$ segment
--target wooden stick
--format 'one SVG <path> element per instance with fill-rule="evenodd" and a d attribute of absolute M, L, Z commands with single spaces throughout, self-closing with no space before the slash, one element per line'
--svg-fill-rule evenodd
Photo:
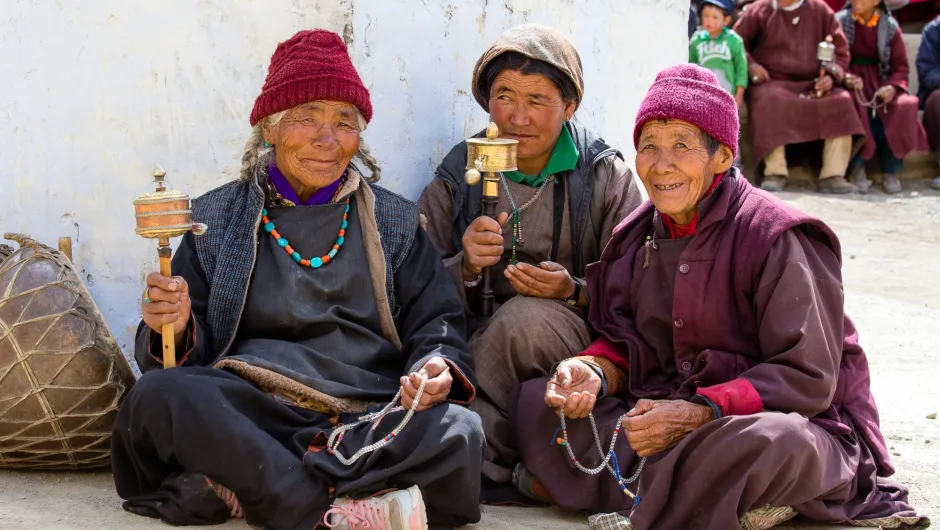
<path fill-rule="evenodd" d="M 70 262 L 73 262 L 72 241 L 70 237 L 60 237 L 58 241 L 58 247 L 60 252 L 65 255 Z"/>
<path fill-rule="evenodd" d="M 164 368 L 176 368 L 175 335 L 173 322 L 162 326 L 161 335 L 163 351 L 163 362 Z M 168 278 L 172 277 L 171 255 L 172 251 L 170 247 L 168 238 L 159 238 L 158 249 L 160 264 L 160 274 Z"/>
<path fill-rule="evenodd" d="M 483 183 L 483 193 L 482 204 L 483 214 L 495 220 L 497 216 L 499 182 L 498 177 L 492 173 L 485 173 Z M 480 294 L 480 306 L 481 316 L 488 317 L 492 316 L 494 309 L 494 292 L 491 267 L 485 267 L 482 271 L 482 286 Z"/>

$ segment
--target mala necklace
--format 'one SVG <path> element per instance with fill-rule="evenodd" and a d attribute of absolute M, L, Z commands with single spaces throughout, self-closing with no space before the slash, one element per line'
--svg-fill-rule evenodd
<path fill-rule="evenodd" d="M 627 486 L 638 479 L 645 465 L 647 458 L 642 457 L 634 474 L 628 478 L 623 478 L 620 473 L 618 460 L 614 448 L 624 419 L 626 414 L 621 415 L 617 421 L 616 426 L 607 451 L 603 450 L 593 412 L 588 416 L 592 429 L 596 448 L 599 455 L 603 459 L 599 465 L 593 468 L 589 468 L 580 463 L 574 453 L 568 440 L 565 416 L 563 407 L 559 412 L 560 425 L 559 429 L 562 433 L 562 438 L 557 438 L 557 429 L 553 442 L 565 448 L 572 462 L 578 470 L 589 475 L 596 475 L 606 468 L 613 476 L 624 494 L 634 501 L 633 507 L 637 507 L 643 498 L 639 495 L 635 495 L 629 491 Z"/>
<path fill-rule="evenodd" d="M 364 423 L 373 423 L 370 434 L 376 430 L 384 417 L 391 413 L 403 411 L 404 407 L 394 405 L 400 400 L 402 393 L 401 388 L 391 402 L 378 412 L 361 416 L 357 422 L 347 425 L 340 426 L 333 431 L 328 440 L 327 447 L 328 454 L 335 456 L 343 465 L 350 466 L 363 456 L 373 452 L 389 444 L 406 426 L 415 412 L 418 406 L 428 379 L 424 377 L 420 384 L 412 404 L 402 421 L 387 435 L 378 441 L 361 448 L 351 458 L 346 458 L 338 449 L 342 441 L 344 433 Z"/>
<path fill-rule="evenodd" d="M 269 220 L 267 208 L 262 210 L 262 220 L 265 231 L 270 234 L 276 241 L 279 247 L 283 248 L 293 259 L 294 261 L 303 266 L 318 269 L 333 260 L 345 242 L 346 229 L 348 228 L 348 216 L 350 209 L 350 200 L 348 197 L 345 202 L 345 209 L 340 229 L 339 229 L 337 238 L 331 250 L 325 255 L 308 259 L 304 259 L 276 229 L 275 224 Z"/>
<path fill-rule="evenodd" d="M 500 180 L 511 207 L 511 215 L 513 226 L 512 251 L 510 260 L 510 264 L 517 265 L 517 245 L 522 247 L 525 243 L 522 232 L 521 214 L 539 199 L 545 188 L 555 179 L 554 175 L 547 177 L 539 187 L 535 195 L 528 201 L 520 207 L 517 206 L 508 185 L 506 177 L 500 173 Z"/>
<path fill-rule="evenodd" d="M 889 111 L 887 110 L 888 103 L 879 100 L 876 94 L 870 101 L 866 101 L 862 95 L 861 90 L 854 90 L 855 97 L 857 102 L 864 107 L 871 108 L 872 118 L 876 117 L 877 109 L 884 108 L 886 114 Z"/>

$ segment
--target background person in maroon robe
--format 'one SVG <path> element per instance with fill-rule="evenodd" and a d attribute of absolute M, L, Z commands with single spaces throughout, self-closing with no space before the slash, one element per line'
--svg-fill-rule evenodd
<path fill-rule="evenodd" d="M 901 29 L 882 0 L 851 0 L 847 7 L 835 15 L 844 30 L 851 49 L 851 61 L 845 84 L 850 90 L 857 91 L 856 104 L 860 118 L 866 129 L 867 136 L 861 152 L 852 159 L 851 166 L 852 181 L 862 193 L 867 192 L 870 185 L 865 169 L 865 163 L 878 151 L 881 157 L 884 190 L 888 193 L 900 193 L 902 190 L 898 174 L 903 169 L 903 159 L 910 151 L 928 151 L 926 134 L 918 119 L 918 98 L 908 93 L 908 78 L 910 71 Z M 859 100 L 876 102 L 877 111 L 861 104 Z"/>
<path fill-rule="evenodd" d="M 883 479 L 893 473 L 870 390 L 868 365 L 853 325 L 844 312 L 839 241 L 826 225 L 749 184 L 731 164 L 738 149 L 738 121 L 735 103 L 711 72 L 694 65 L 680 65 L 660 72 L 639 110 L 634 134 L 637 172 L 651 199 L 619 225 L 599 261 L 588 268 L 589 317 L 598 339 L 579 356 L 562 362 L 551 379 L 536 379 L 521 386 L 509 417 L 521 450 L 523 467 L 515 473 L 521 491 L 568 509 L 593 511 L 592 528 L 656 530 L 767 528 L 798 515 L 814 521 L 865 521 L 864 526 L 922 524 L 908 503 L 906 489 Z M 582 463 L 593 468 L 599 461 L 591 428 L 583 418 L 593 411 L 605 449 L 622 414 L 626 413 L 615 449 L 622 477 L 632 476 L 642 456 L 648 459 L 638 481 L 628 486 L 643 497 L 635 509 L 608 472 L 588 476 L 572 466 L 566 448 L 550 442 L 559 426 L 559 408 L 568 416 L 568 445 Z"/>
<path fill-rule="evenodd" d="M 916 60 L 919 82 L 919 98 L 920 104 L 924 111 L 923 124 L 926 129 L 930 146 L 937 156 L 938 164 L 940 166 L 940 15 L 925 27 L 922 34 L 922 39 Z M 933 179 L 931 186 L 935 189 L 940 190 L 940 176 Z"/>
<path fill-rule="evenodd" d="M 734 27 L 744 41 L 748 52 L 750 86 L 747 93 L 749 133 L 753 138 L 755 159 L 764 163 L 764 178 L 761 187 L 768 191 L 781 191 L 789 174 L 785 149 L 787 145 L 823 140 L 823 160 L 818 187 L 820 192 L 845 193 L 857 191 L 856 187 L 844 179 L 852 153 L 853 135 L 861 137 L 865 130 L 855 108 L 852 94 L 840 87 L 848 64 L 849 50 L 843 31 L 833 16 L 833 11 L 821 0 L 757 0 L 742 15 Z M 836 61 L 827 65 L 827 74 L 819 79 L 820 63 L 816 58 L 817 44 L 830 35 L 836 48 Z M 829 94 L 819 98 L 803 97 L 816 90 Z"/>

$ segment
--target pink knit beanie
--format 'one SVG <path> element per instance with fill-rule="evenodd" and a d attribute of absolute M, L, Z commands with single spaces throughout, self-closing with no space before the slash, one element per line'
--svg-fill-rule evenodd
<path fill-rule="evenodd" d="M 684 64 L 664 69 L 659 73 L 638 110 L 634 132 L 634 144 L 637 148 L 642 129 L 645 124 L 654 120 L 670 119 L 681 120 L 695 125 L 732 150 L 735 157 L 738 153 L 739 123 L 738 111 L 734 98 L 721 87 L 717 78 L 711 71 L 693 64 Z"/>

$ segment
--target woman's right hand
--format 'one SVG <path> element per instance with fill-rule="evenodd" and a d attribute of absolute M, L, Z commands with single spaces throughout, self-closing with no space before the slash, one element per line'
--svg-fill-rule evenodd
<path fill-rule="evenodd" d="M 860 77 L 850 74 L 846 74 L 843 83 L 845 87 L 851 90 L 862 90 L 864 86 L 864 82 Z"/>
<path fill-rule="evenodd" d="M 142 296 L 141 306 L 144 322 L 158 334 L 162 333 L 162 326 L 172 323 L 174 327 L 176 342 L 184 336 L 190 320 L 191 306 L 187 282 L 181 277 L 168 278 L 154 271 L 146 279 L 147 287 Z M 145 301 L 149 298 L 150 302 Z"/>
<path fill-rule="evenodd" d="M 508 218 L 508 213 L 504 212 L 497 216 L 496 220 L 484 215 L 477 217 L 466 230 L 462 238 L 462 244 L 464 253 L 463 264 L 463 275 L 465 281 L 471 281 L 479 275 L 483 268 L 495 265 L 499 262 L 504 251 L 504 242 L 501 228 L 506 222 Z"/>
<path fill-rule="evenodd" d="M 585 418 L 591 413 L 602 388 L 602 380 L 596 371 L 586 363 L 576 358 L 571 358 L 559 364 L 552 378 L 548 381 L 545 398 L 545 402 L 550 408 L 558 410 L 563 408 L 566 417 L 574 419 Z"/>

